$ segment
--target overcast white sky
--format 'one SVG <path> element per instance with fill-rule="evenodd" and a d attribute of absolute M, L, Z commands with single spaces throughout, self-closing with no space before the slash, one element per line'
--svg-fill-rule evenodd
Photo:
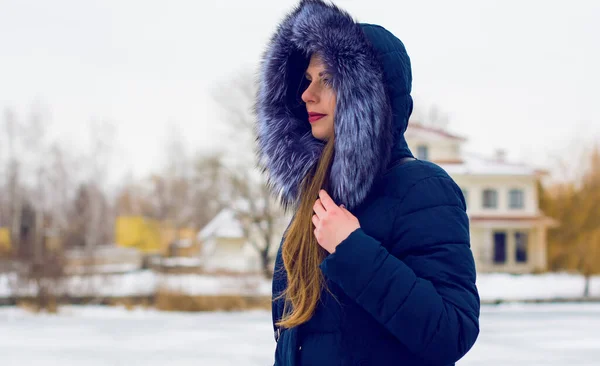
<path fill-rule="evenodd" d="M 266 43 L 276 25 L 296 1 L 282 0 L 225 1 L 221 0 L 184 1 L 66 0 L 0 0 L 0 108 L 14 107 L 22 117 L 35 100 L 40 100 L 51 112 L 49 131 L 74 149 L 87 149 L 89 120 L 108 120 L 116 125 L 121 157 L 117 163 L 131 166 L 136 177 L 158 168 L 167 134 L 177 127 L 192 149 L 207 149 L 219 145 L 219 125 L 224 123 L 222 114 L 209 95 L 210 91 L 245 69 L 256 68 Z M 450 129 L 469 138 L 468 150 L 490 155 L 497 148 L 506 148 L 510 159 L 551 167 L 547 154 L 567 154 L 576 139 L 600 140 L 600 112 L 598 106 L 600 94 L 600 1 L 445 1 L 338 0 L 337 4 L 351 12 L 359 21 L 381 24 L 402 39 L 412 60 L 413 72 L 413 95 L 417 104 L 423 106 L 437 104 L 450 115 Z"/>

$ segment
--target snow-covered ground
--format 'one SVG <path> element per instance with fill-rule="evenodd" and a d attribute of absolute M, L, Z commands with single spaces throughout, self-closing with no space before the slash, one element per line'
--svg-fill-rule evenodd
<path fill-rule="evenodd" d="M 121 308 L 85 307 L 63 307 L 60 315 L 35 315 L 16 308 L 0 308 L 0 364 L 4 366 L 81 366 L 142 364 L 147 366 L 162 365 L 192 366 L 247 365 L 272 365 L 274 343 L 269 312 L 259 311 L 240 313 L 163 313 L 152 310 L 135 310 L 129 312 Z M 482 311 L 480 336 L 475 346 L 457 365 L 461 366 L 490 365 L 533 366 L 538 365 L 591 366 L 600 364 L 600 304 L 552 304 L 536 305 L 517 305 L 483 306 Z"/>
<path fill-rule="evenodd" d="M 574 299 L 583 296 L 585 282 L 583 277 L 577 274 L 557 273 L 512 275 L 503 273 L 494 273 L 490 274 L 479 274 L 477 278 L 477 285 L 480 297 L 484 301 L 491 302 L 499 300 L 511 301 L 528 300 Z M 600 298 L 600 276 L 593 276 L 590 281 L 590 297 Z"/>
<path fill-rule="evenodd" d="M 462 366 L 471 366 L 480 365 L 493 366 L 508 365 L 515 366 L 552 365 L 575 366 L 600 366 L 600 304 L 548 304 L 542 305 L 526 304 L 513 304 L 515 305 L 483 306 L 480 322 L 481 332 L 475 347 L 457 365 Z"/>
<path fill-rule="evenodd" d="M 192 274 L 160 274 L 147 270 L 121 274 L 85 276 L 81 275 L 71 276 L 66 283 L 65 292 L 73 296 L 124 296 L 149 295 L 160 289 L 172 290 L 192 295 L 271 295 L 271 282 L 259 275 L 245 276 L 215 276 Z M 584 288 L 584 279 L 581 275 L 562 273 L 549 273 L 537 275 L 483 274 L 478 275 L 477 284 L 482 301 L 489 302 L 500 300 L 516 301 L 521 300 L 529 300 L 574 299 L 582 296 Z M 0 274 L 0 298 L 10 296 L 14 290 L 14 280 L 10 274 Z M 600 298 L 600 276 L 596 276 L 591 279 L 590 293 L 592 297 Z M 32 289 L 22 287 L 17 290 L 22 294 L 32 293 Z"/>
<path fill-rule="evenodd" d="M 132 296 L 141 296 L 150 295 L 161 289 L 180 292 L 191 295 L 261 295 L 268 296 L 271 292 L 271 282 L 260 275 L 234 276 L 217 276 L 194 274 L 163 274 L 154 272 L 150 270 L 144 270 L 121 274 L 89 275 L 74 275 L 67 278 L 64 285 L 64 293 L 73 296 L 105 296 L 109 297 Z M 12 273 L 0 274 L 0 298 L 9 297 L 16 292 L 24 295 L 34 293 L 31 287 L 15 286 L 16 278 Z"/>
<path fill-rule="evenodd" d="M 66 293 L 72 296 L 105 296 L 110 297 L 144 295 L 150 295 L 161 289 L 176 291 L 192 295 L 234 295 L 239 294 L 269 296 L 271 291 L 271 282 L 259 275 L 245 276 L 215 276 L 192 274 L 160 274 L 147 270 L 121 274 L 85 276 L 81 275 L 71 276 L 66 283 L 65 288 Z M 583 295 L 584 279 L 581 275 L 562 273 L 549 273 L 538 275 L 478 274 L 477 284 L 481 299 L 485 302 L 494 302 L 498 300 L 516 301 L 527 300 L 575 299 Z M 0 274 L 0 298 L 8 297 L 15 291 L 14 280 L 10 274 Z M 590 296 L 600 299 L 600 276 L 596 276 L 591 279 Z M 32 293 L 32 289 L 20 287 L 17 291 L 22 294 Z"/>

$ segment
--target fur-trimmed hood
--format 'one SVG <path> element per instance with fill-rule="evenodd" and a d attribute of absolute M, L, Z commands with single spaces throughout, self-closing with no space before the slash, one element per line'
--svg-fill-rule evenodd
<path fill-rule="evenodd" d="M 363 202 L 378 177 L 396 160 L 412 155 L 403 136 L 412 110 L 410 60 L 401 41 L 383 27 L 355 22 L 349 14 L 335 6 L 319 0 L 303 0 L 283 21 L 272 38 L 264 55 L 261 67 L 256 107 L 258 119 L 257 134 L 259 163 L 268 174 L 269 185 L 287 207 L 297 205 L 301 181 L 320 156 L 324 143 L 312 136 L 306 108 L 300 97 L 302 80 L 311 55 L 316 52 L 321 55 L 332 80 L 337 99 L 334 124 L 335 154 L 330 176 L 330 193 L 338 204 L 344 203 L 350 210 Z"/>

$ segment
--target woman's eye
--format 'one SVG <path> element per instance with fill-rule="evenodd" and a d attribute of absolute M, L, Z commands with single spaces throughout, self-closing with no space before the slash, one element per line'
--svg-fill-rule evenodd
<path fill-rule="evenodd" d="M 301 87 L 302 91 L 306 90 L 310 85 L 311 84 L 311 80 L 305 77 L 301 81 L 300 89 Z"/>

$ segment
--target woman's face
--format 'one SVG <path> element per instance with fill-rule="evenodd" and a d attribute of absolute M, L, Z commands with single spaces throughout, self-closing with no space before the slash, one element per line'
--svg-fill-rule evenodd
<path fill-rule="evenodd" d="M 334 136 L 334 117 L 336 102 L 336 95 L 331 83 L 331 76 L 327 74 L 325 67 L 321 59 L 317 55 L 312 55 L 310 62 L 305 74 L 306 79 L 309 81 L 309 85 L 302 95 L 302 100 L 305 102 L 308 114 L 308 121 L 311 125 L 313 136 L 320 140 L 327 140 Z"/>

